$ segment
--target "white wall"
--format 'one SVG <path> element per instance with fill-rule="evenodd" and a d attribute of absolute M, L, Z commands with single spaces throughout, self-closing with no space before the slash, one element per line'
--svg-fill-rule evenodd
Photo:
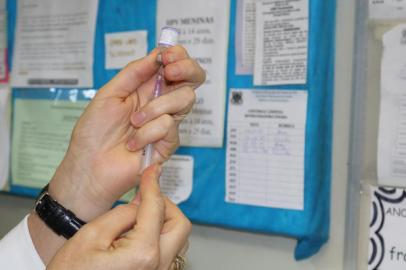
<path fill-rule="evenodd" d="M 331 233 L 329 241 L 316 256 L 302 262 L 296 262 L 293 258 L 293 251 L 296 244 L 294 240 L 281 237 L 271 236 L 226 230 L 210 227 L 195 225 L 191 238 L 191 245 L 188 254 L 189 260 L 188 269 L 241 270 L 251 269 L 300 270 L 321 269 L 325 270 L 334 269 L 343 269 L 344 230 L 345 222 L 345 202 L 347 171 L 350 106 L 352 74 L 352 56 L 355 0 L 337 0 L 336 68 L 334 127 L 333 160 Z M 0 195 L 0 236 L 10 229 L 32 206 L 33 200 Z"/>

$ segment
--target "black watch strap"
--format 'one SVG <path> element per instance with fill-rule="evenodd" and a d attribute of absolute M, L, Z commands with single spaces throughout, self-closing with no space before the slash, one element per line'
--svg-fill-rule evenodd
<path fill-rule="evenodd" d="M 82 226 L 86 224 L 85 222 L 80 219 L 72 212 L 61 205 L 49 195 L 48 190 L 48 185 L 43 188 L 36 201 L 35 210 L 44 223 L 57 234 L 67 239 L 71 238 Z"/>

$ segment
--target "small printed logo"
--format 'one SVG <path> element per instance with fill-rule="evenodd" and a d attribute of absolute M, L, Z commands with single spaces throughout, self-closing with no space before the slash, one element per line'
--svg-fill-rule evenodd
<path fill-rule="evenodd" d="M 241 105 L 243 102 L 243 93 L 240 91 L 233 91 L 231 97 L 231 103 L 234 105 Z"/>

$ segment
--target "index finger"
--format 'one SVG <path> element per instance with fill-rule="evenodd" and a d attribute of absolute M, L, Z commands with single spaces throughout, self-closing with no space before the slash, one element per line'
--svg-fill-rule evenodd
<path fill-rule="evenodd" d="M 166 233 L 171 231 L 175 228 L 177 228 L 177 231 L 181 233 L 186 233 L 186 235 L 189 235 L 191 228 L 191 224 L 189 220 L 177 206 L 171 201 L 166 197 L 164 198 L 165 202 L 165 223 L 163 228 L 161 232 L 161 234 L 166 234 Z"/>
<path fill-rule="evenodd" d="M 160 233 L 163 225 L 165 214 L 165 204 L 159 187 L 158 180 L 160 175 L 161 169 L 158 165 L 153 165 L 145 170 L 141 178 L 140 189 L 141 195 L 140 202 L 137 214 L 137 218 L 136 231 L 140 233 L 144 237 L 150 241 L 155 242 L 159 241 Z"/>

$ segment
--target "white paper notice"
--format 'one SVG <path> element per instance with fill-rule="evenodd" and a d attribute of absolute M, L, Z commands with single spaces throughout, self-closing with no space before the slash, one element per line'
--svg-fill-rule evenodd
<path fill-rule="evenodd" d="M 10 142 L 10 131 L 9 110 L 9 101 L 10 93 L 9 89 L 5 88 L 5 86 L 1 86 L 0 89 L 0 190 L 3 189 L 8 179 L 9 172 Z"/>
<path fill-rule="evenodd" d="M 256 27 L 254 81 L 254 85 L 273 85 L 296 84 L 306 84 L 307 70 L 308 36 L 308 0 L 265 0 L 257 2 L 256 9 Z"/>
<path fill-rule="evenodd" d="M 307 105 L 307 91 L 289 91 L 233 89 L 230 94 L 229 100 L 226 166 L 226 201 L 231 203 L 299 210 L 303 210 L 304 192 L 304 148 Z"/>
<path fill-rule="evenodd" d="M 178 204 L 188 199 L 192 192 L 193 180 L 193 175 L 194 161 L 192 156 L 178 155 L 174 155 L 164 164 L 160 183 L 161 191 L 169 198 L 175 203 Z"/>
<path fill-rule="evenodd" d="M 378 144 L 378 183 L 384 185 L 392 185 L 406 187 L 406 91 L 406 23 L 395 27 L 383 35 L 383 56 L 381 66 L 381 97 Z"/>
<path fill-rule="evenodd" d="M 7 14 L 5 10 L 0 10 L 0 83 L 6 83 L 8 80 L 8 73 L 7 54 Z"/>
<path fill-rule="evenodd" d="M 12 86 L 17 87 L 93 87 L 93 51 L 98 0 L 23 0 L 19 0 L 18 5 L 18 11 L 15 48 L 14 52 Z"/>
<path fill-rule="evenodd" d="M 130 32 L 109 33 L 105 35 L 106 69 L 120 69 L 125 67 L 130 62 L 138 59 L 143 57 L 147 55 L 147 31 L 128 31 Z"/>
<path fill-rule="evenodd" d="M 254 67 L 255 47 L 255 31 L 256 9 L 256 2 L 259 0 L 238 0 L 237 5 L 236 48 L 236 74 L 244 75 L 253 74 Z"/>
<path fill-rule="evenodd" d="M 406 18 L 406 0 L 369 0 L 369 17 L 372 19 L 399 19 Z"/>
<path fill-rule="evenodd" d="M 371 204 L 369 249 L 368 270 L 401 270 L 405 269 L 406 263 L 406 242 L 403 236 L 406 234 L 406 191 L 402 189 L 389 188 L 383 188 L 371 187 Z"/>
<path fill-rule="evenodd" d="M 179 43 L 184 46 L 192 57 L 196 59 L 207 72 L 207 78 L 205 84 L 197 90 L 197 101 L 191 113 L 183 122 L 180 127 L 181 144 L 188 146 L 198 146 L 221 147 L 223 143 L 225 104 L 226 82 L 226 72 L 229 25 L 229 15 L 230 5 L 229 0 L 220 1 L 216 0 L 158 0 L 157 33 L 159 33 L 161 28 L 166 25 L 177 28 L 181 31 Z"/>

